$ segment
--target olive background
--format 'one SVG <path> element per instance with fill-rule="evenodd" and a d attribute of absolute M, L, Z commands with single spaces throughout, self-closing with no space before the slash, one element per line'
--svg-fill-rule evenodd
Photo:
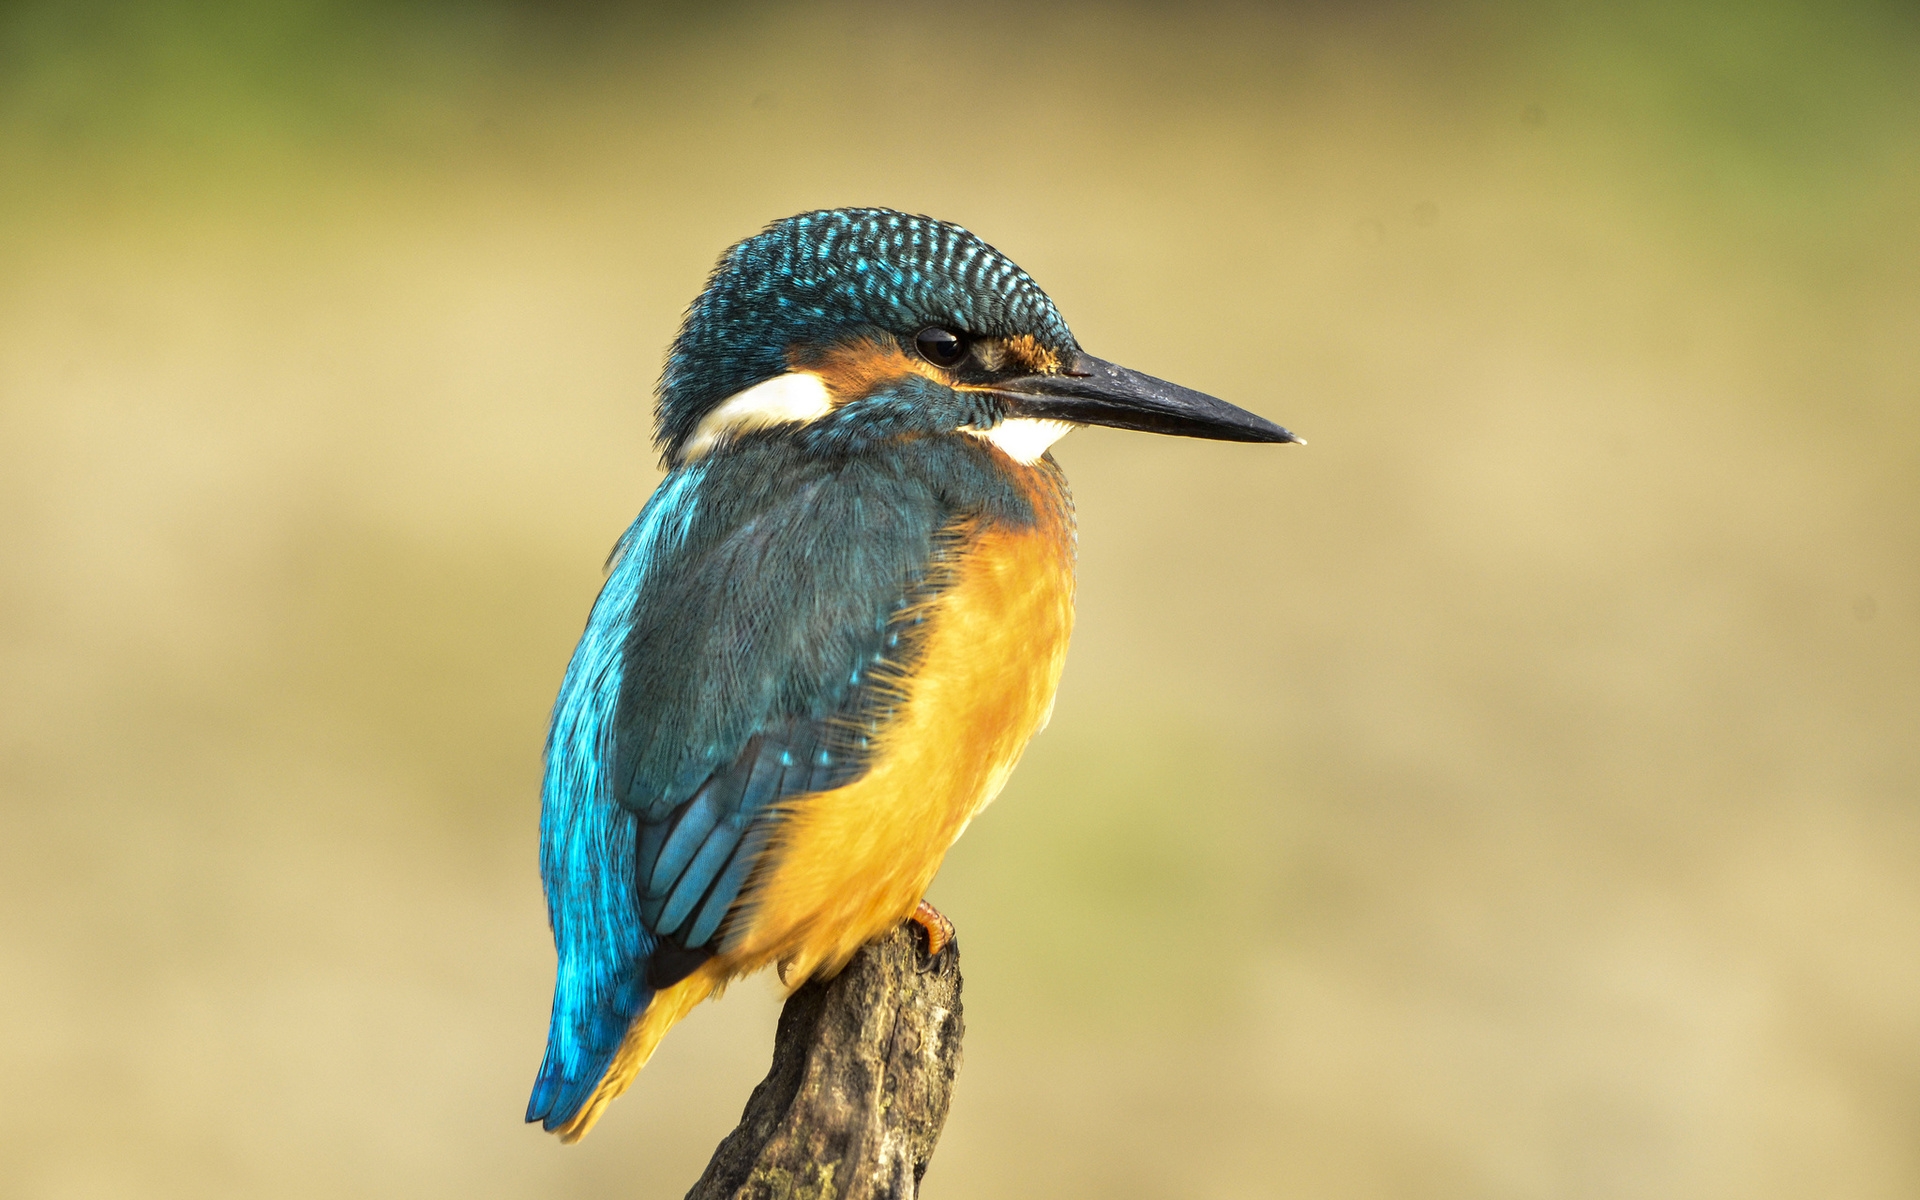
<path fill-rule="evenodd" d="M 1080 504 L 1080 626 L 1053 722 L 934 885 L 964 944 L 968 1037 L 952 1117 L 925 1186 L 929 1197 L 1890 1198 L 1920 1195 L 1920 12 L 1898 3 L 939 5 L 11 2 L 0 10 L 0 1197 L 679 1196 L 766 1067 L 779 992 L 755 978 L 691 1017 L 585 1144 L 569 1149 L 519 1122 L 545 1033 L 552 964 L 534 852 L 546 712 L 613 543 L 656 481 L 649 392 L 677 320 L 722 248 L 772 219 L 815 206 L 884 204 L 965 223 L 1036 276 L 1092 353 L 1228 398 L 1301 431 L 1308 447 L 1241 447 L 1090 429 L 1056 447 Z"/>

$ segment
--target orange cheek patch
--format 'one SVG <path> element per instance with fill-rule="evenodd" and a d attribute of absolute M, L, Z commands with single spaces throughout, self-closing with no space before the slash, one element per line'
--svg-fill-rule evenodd
<path fill-rule="evenodd" d="M 902 350 L 897 343 L 862 340 L 836 346 L 808 355 L 789 353 L 789 364 L 796 370 L 814 373 L 824 381 L 836 404 L 856 400 L 908 375 L 918 375 L 951 387 L 952 380 L 931 364 Z"/>
<path fill-rule="evenodd" d="M 1057 372 L 1060 366 L 1058 357 L 1050 350 L 1040 344 L 1032 335 L 1022 334 L 1005 340 L 1002 344 L 1011 357 L 1032 372 L 1045 374 Z"/>

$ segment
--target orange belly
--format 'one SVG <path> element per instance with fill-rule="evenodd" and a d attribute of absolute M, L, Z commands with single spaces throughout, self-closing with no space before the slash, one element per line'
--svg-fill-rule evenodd
<path fill-rule="evenodd" d="M 949 847 L 971 819 L 1003 786 L 1028 741 L 1048 715 L 1064 662 L 1072 621 L 1071 535 L 1060 522 L 1023 530 L 987 528 L 967 538 L 953 565 L 954 579 L 930 606 L 924 650 L 910 678 L 903 681 L 903 701 L 862 778 L 844 787 L 801 799 L 783 817 L 768 871 L 747 898 L 743 921 L 720 958 L 731 975 L 780 961 L 790 983 L 837 970 L 864 944 L 906 918 L 921 900 Z"/>

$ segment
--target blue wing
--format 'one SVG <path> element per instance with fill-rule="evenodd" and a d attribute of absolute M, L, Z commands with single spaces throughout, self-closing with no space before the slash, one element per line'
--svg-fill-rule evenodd
<path fill-rule="evenodd" d="M 772 439 L 673 471 L 624 538 L 563 684 L 548 744 L 542 820 L 542 870 L 560 963 L 548 1047 L 527 1115 L 556 1129 L 583 1104 L 654 991 L 679 980 L 725 943 L 728 919 L 766 843 L 782 799 L 845 784 L 865 769 L 865 741 L 891 713 L 894 674 L 912 660 L 919 599 L 940 585 L 944 530 L 965 512 L 1025 508 L 969 439 L 926 439 L 893 452 L 837 460 L 816 458 Z"/>
<path fill-rule="evenodd" d="M 755 734 L 729 767 L 712 775 L 693 796 L 661 820 L 640 819 L 636 863 L 642 921 L 661 941 L 649 963 L 648 983 L 657 989 L 678 981 L 712 953 L 771 828 L 772 806 L 783 799 L 838 786 L 854 775 L 861 763 L 857 744 L 839 752 L 833 748 L 848 739 L 830 722 L 794 719 Z"/>

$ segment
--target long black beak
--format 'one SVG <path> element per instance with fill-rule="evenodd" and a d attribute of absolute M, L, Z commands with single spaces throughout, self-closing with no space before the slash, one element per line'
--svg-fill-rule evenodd
<path fill-rule="evenodd" d="M 1011 415 L 1215 440 L 1270 443 L 1305 443 L 1292 432 L 1262 417 L 1208 395 L 1113 364 L 1081 352 L 1067 370 L 1056 374 L 1026 376 L 996 385 L 992 391 L 1008 403 Z"/>

